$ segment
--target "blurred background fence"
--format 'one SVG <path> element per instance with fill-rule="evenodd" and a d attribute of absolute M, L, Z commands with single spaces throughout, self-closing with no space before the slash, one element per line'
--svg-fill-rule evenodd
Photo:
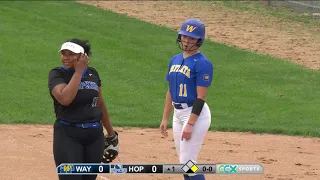
<path fill-rule="evenodd" d="M 295 0 L 260 0 L 261 4 L 266 5 L 270 7 L 282 7 L 296 12 L 303 13 L 306 15 L 314 17 L 320 17 L 320 1 L 313 1 Z"/>

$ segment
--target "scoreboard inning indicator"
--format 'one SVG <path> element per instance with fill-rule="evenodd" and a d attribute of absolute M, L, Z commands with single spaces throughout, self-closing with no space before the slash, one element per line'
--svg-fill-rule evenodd
<path fill-rule="evenodd" d="M 264 170 L 262 166 L 258 164 L 195 164 L 191 161 L 189 161 L 185 164 L 89 164 L 62 164 L 57 167 L 57 174 L 67 174 L 72 175 L 79 174 L 77 175 L 92 174 L 151 174 L 193 174 L 191 173 L 200 174 L 263 174 Z"/>

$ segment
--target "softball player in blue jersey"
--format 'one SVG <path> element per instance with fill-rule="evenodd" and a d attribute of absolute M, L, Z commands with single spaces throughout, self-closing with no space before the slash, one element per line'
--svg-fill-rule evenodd
<path fill-rule="evenodd" d="M 173 56 L 170 62 L 166 78 L 169 84 L 169 88 L 167 92 L 162 121 L 160 127 L 161 132 L 164 136 L 168 135 L 166 130 L 169 117 L 174 106 L 173 121 L 173 132 L 176 149 L 181 164 L 185 164 L 190 160 L 197 164 L 197 157 L 199 153 L 206 134 L 211 124 L 211 115 L 210 110 L 205 101 L 208 88 L 211 85 L 213 73 L 213 65 L 199 50 L 205 39 L 205 24 L 197 19 L 189 19 L 183 23 L 178 34 L 177 43 L 183 52 Z M 185 180 L 205 180 L 204 174 L 191 175 L 185 174 L 184 177 Z"/>

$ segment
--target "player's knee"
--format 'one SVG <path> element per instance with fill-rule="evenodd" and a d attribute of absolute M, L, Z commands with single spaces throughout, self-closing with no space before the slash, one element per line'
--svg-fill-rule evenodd
<path fill-rule="evenodd" d="M 193 175 L 184 175 L 184 180 L 205 180 L 205 176 L 203 174 L 199 174 L 195 175 L 191 174 Z"/>

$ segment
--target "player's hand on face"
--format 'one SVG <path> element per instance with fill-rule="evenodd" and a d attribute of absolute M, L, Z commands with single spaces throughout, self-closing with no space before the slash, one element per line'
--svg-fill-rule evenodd
<path fill-rule="evenodd" d="M 168 136 L 167 127 L 168 121 L 166 120 L 162 120 L 161 125 L 160 123 L 160 128 L 161 134 L 165 136 L 166 138 Z"/>
<path fill-rule="evenodd" d="M 183 141 L 183 139 L 190 140 L 192 136 L 193 126 L 192 126 L 188 124 L 187 123 L 183 130 L 181 138 L 181 141 Z"/>
<path fill-rule="evenodd" d="M 87 55 L 85 54 L 83 54 L 81 53 L 78 59 L 75 63 L 75 70 L 76 72 L 80 72 L 82 73 L 88 65 L 89 59 Z"/>

